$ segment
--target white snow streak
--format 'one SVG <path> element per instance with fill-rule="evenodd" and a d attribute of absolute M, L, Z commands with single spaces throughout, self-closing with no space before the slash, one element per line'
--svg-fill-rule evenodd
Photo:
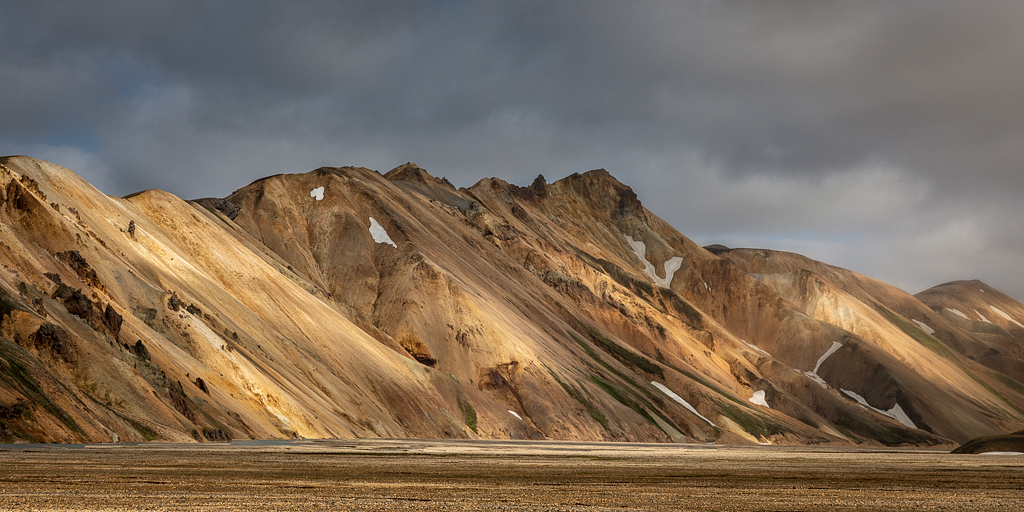
<path fill-rule="evenodd" d="M 936 331 L 929 326 L 923 322 L 916 320 L 912 319 L 912 323 L 913 322 L 918 325 L 919 328 L 925 332 L 930 335 L 935 333 Z"/>
<path fill-rule="evenodd" d="M 369 217 L 370 224 L 369 231 L 373 239 L 377 243 L 386 243 L 391 245 L 397 249 L 397 244 L 392 240 L 386 231 L 373 217 Z"/>
<path fill-rule="evenodd" d="M 322 201 L 324 197 L 324 193 L 325 187 L 321 186 L 310 191 L 310 197 L 314 198 L 318 201 Z"/>
<path fill-rule="evenodd" d="M 652 381 L 651 384 L 658 389 L 677 402 L 682 405 L 691 412 L 713 426 L 717 426 L 712 421 L 702 415 L 692 406 L 685 400 L 666 386 L 660 383 Z"/>
<path fill-rule="evenodd" d="M 969 317 L 961 311 L 957 309 L 953 309 L 947 307 L 946 310 L 965 319 L 969 320 Z"/>
<path fill-rule="evenodd" d="M 770 407 L 766 400 L 764 390 L 759 390 L 754 392 L 752 397 L 748 399 L 750 402 L 761 406 L 770 408 Z"/>
<path fill-rule="evenodd" d="M 816 382 L 824 388 L 828 388 L 827 384 L 821 377 L 817 375 L 817 372 L 824 361 L 843 346 L 840 342 L 833 341 L 832 346 L 819 358 L 815 367 L 812 371 L 803 373 Z"/>
<path fill-rule="evenodd" d="M 640 240 L 634 240 L 630 235 L 624 235 L 625 239 L 639 259 L 644 263 L 645 271 L 655 283 L 662 287 L 669 288 L 674 274 L 682 265 L 684 258 L 678 256 L 670 259 L 664 263 L 665 278 L 658 278 L 655 267 L 646 258 L 646 246 L 644 242 Z"/>
<path fill-rule="evenodd" d="M 522 420 L 522 418 L 519 414 L 512 410 L 508 410 L 508 412 L 520 420 Z"/>
<path fill-rule="evenodd" d="M 991 451 L 989 452 L 984 452 L 978 454 L 980 455 L 1024 455 L 1024 452 L 999 451 Z"/>
<path fill-rule="evenodd" d="M 684 258 L 677 256 L 666 261 L 663 266 L 666 275 L 664 279 L 659 279 L 655 277 L 656 282 L 663 287 L 669 288 L 674 274 L 681 268 Z"/>
<path fill-rule="evenodd" d="M 1022 328 L 1024 328 L 1024 324 L 1022 324 L 1003 311 L 993 305 L 990 305 L 990 308 L 998 314 L 1007 320 L 1013 323 Z"/>
<path fill-rule="evenodd" d="M 987 323 L 991 323 L 984 315 L 979 312 L 980 311 L 975 310 L 975 313 L 978 315 L 981 320 Z"/>
<path fill-rule="evenodd" d="M 740 341 L 744 344 L 752 349 L 765 355 L 769 357 L 772 355 L 762 349 L 746 341 L 741 339 Z"/>
<path fill-rule="evenodd" d="M 908 427 L 916 429 L 916 426 L 906 414 L 900 405 L 896 403 L 893 408 L 886 411 L 873 407 L 860 395 L 852 391 L 844 389 L 841 389 L 841 391 L 857 401 L 857 402 L 866 407 L 898 421 Z"/>

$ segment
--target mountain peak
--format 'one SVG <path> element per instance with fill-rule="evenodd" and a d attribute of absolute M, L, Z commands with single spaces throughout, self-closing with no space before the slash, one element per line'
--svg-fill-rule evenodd
<path fill-rule="evenodd" d="M 440 178 L 434 177 L 425 170 L 413 162 L 408 162 L 393 169 L 383 176 L 388 180 L 394 182 L 414 182 L 429 186 L 438 185 L 449 191 L 455 191 L 455 186 L 444 177 Z"/>
<path fill-rule="evenodd" d="M 632 188 L 622 183 L 606 170 L 602 168 L 592 170 L 582 174 L 575 173 L 555 183 L 555 185 L 567 187 L 575 192 L 599 209 L 609 211 L 613 220 L 641 217 L 644 210 L 642 205 Z"/>
<path fill-rule="evenodd" d="M 426 184 L 428 180 L 436 183 L 440 181 L 431 175 L 425 170 L 420 167 L 416 164 L 411 162 L 407 162 L 394 168 L 386 173 L 384 177 L 390 181 L 413 181 Z"/>

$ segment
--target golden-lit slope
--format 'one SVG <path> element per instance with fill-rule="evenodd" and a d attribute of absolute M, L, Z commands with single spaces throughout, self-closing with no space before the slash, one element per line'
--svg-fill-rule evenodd
<path fill-rule="evenodd" d="M 856 274 L 781 252 L 703 250 L 646 209 L 631 190 L 602 169 L 521 188 L 491 177 L 463 190 L 409 163 L 386 174 L 352 166 L 263 178 L 224 198 L 190 202 L 153 190 L 120 199 L 103 195 L 66 169 L 25 157 L 9 157 L 0 169 L 0 314 L 0 439 L 68 442 L 147 439 L 196 440 L 291 437 L 464 437 L 702 442 L 947 444 L 990 433 L 1018 430 L 1024 421 L 1017 382 L 974 353 L 993 344 L 900 290 Z M 1007 302 L 992 303 L 1010 316 L 1020 314 Z M 1009 370 L 1020 354 L 999 356 Z"/>
<path fill-rule="evenodd" d="M 1008 384 L 1024 383 L 1024 305 L 980 281 L 973 280 L 947 283 L 918 293 L 915 297 L 957 330 L 968 334 L 975 343 L 969 346 L 970 351 L 965 353 L 970 358 L 1005 375 L 1014 381 Z M 1014 386 L 1015 391 L 1024 392 L 1024 386 Z"/>
<path fill-rule="evenodd" d="M 97 430 L 72 428 L 57 440 L 109 439 L 115 434 L 124 440 L 156 435 L 177 438 L 207 429 L 208 437 L 346 437 L 354 435 L 406 435 L 412 427 L 427 436 L 462 432 L 460 417 L 443 414 L 445 380 L 428 375 L 424 368 L 384 348 L 280 270 L 229 236 L 200 210 L 168 194 L 149 190 L 124 200 L 104 196 L 64 169 L 22 158 L 5 161 L 7 199 L 4 250 L 20 263 L 18 270 L 6 265 L 5 293 L 21 310 L 5 323 L 5 354 L 12 359 L 50 362 L 48 375 L 74 395 L 44 390 L 58 416 L 72 418 L 66 423 L 105 423 Z M 58 359 L 33 330 L 50 322 L 62 328 L 77 357 Z M 76 315 L 54 298 L 58 280 L 80 290 L 93 305 Z M 76 250 L 77 258 L 95 272 L 87 279 L 52 255 Z M 117 330 L 107 329 L 100 311 L 109 307 L 124 320 Z M 9 386 L 32 398 L 25 382 L 16 378 Z M 414 413 L 399 422 L 394 408 Z M 8 375 L 18 374 L 11 359 L 7 359 Z M 109 415 L 123 419 L 118 423 L 102 422 Z M 33 439 L 51 440 L 48 434 Z M 46 271 L 61 277 L 44 277 Z"/>
<path fill-rule="evenodd" d="M 871 366 L 875 371 L 855 370 L 843 380 L 865 390 L 851 389 L 866 398 L 875 408 L 887 409 L 902 399 L 910 402 L 917 412 L 907 411 L 912 418 L 918 418 L 931 428 L 958 439 L 977 431 L 998 432 L 1019 421 L 1024 402 L 1018 381 L 975 361 L 983 343 L 970 333 L 953 324 L 920 300 L 898 288 L 837 267 L 833 267 L 798 255 L 775 251 L 739 249 L 715 251 L 720 255 L 774 288 L 806 314 L 849 331 L 870 344 L 874 352 L 869 356 L 859 353 L 860 362 L 847 361 L 847 369 Z M 942 401 L 943 407 L 920 406 Z"/>

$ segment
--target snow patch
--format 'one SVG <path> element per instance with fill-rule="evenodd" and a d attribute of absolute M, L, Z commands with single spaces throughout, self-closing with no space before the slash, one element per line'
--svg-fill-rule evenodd
<path fill-rule="evenodd" d="M 825 360 L 833 354 L 843 346 L 840 342 L 833 341 L 832 346 L 819 358 L 815 367 L 812 371 L 806 372 L 802 372 L 807 376 L 826 389 L 829 388 L 827 384 L 821 377 L 817 375 L 818 370 Z"/>
<path fill-rule="evenodd" d="M 710 292 L 712 291 L 710 287 L 706 282 L 707 281 L 702 281 L 705 288 L 708 292 Z"/>
<path fill-rule="evenodd" d="M 684 258 L 679 256 L 675 256 L 664 263 L 663 267 L 666 275 L 665 279 L 658 283 L 662 285 L 662 286 L 668 288 L 675 273 L 681 268 Z"/>
<path fill-rule="evenodd" d="M 980 455 L 1024 455 L 1024 452 L 1001 451 L 991 451 L 989 452 L 984 452 L 978 454 Z"/>
<path fill-rule="evenodd" d="M 946 307 L 948 308 L 944 308 L 951 313 L 959 316 L 965 319 L 969 320 L 969 317 L 961 311 L 957 309 Z"/>
<path fill-rule="evenodd" d="M 991 323 L 986 317 L 979 312 L 980 311 L 975 310 L 975 312 L 979 317 L 981 320 L 987 323 Z"/>
<path fill-rule="evenodd" d="M 911 319 L 919 328 L 925 332 L 930 335 L 935 334 L 936 331 L 929 326 L 923 322 L 917 320 Z"/>
<path fill-rule="evenodd" d="M 865 407 L 896 420 L 908 427 L 916 429 L 916 426 L 906 414 L 900 405 L 897 402 L 892 409 L 886 410 L 879 409 L 872 406 L 860 395 L 852 391 L 844 389 L 840 390 L 849 396 Z"/>
<path fill-rule="evenodd" d="M 324 190 L 325 190 L 324 186 L 320 186 L 310 191 L 310 198 L 314 198 L 318 201 L 323 200 L 324 196 Z"/>
<path fill-rule="evenodd" d="M 369 217 L 370 224 L 369 231 L 373 238 L 374 242 L 390 244 L 397 249 L 397 245 L 390 237 L 386 231 L 373 217 Z"/>
<path fill-rule="evenodd" d="M 740 342 L 752 349 L 765 355 L 769 357 L 771 357 L 771 355 L 767 352 L 760 348 L 746 341 L 741 339 Z"/>
<path fill-rule="evenodd" d="M 518 419 L 521 420 L 523 419 L 519 414 L 512 410 L 508 410 L 509 413 L 514 416 Z"/>
<path fill-rule="evenodd" d="M 636 255 L 643 263 L 645 267 L 644 270 L 651 278 L 655 284 L 665 288 L 669 288 L 675 272 L 680 269 L 685 258 L 677 256 L 670 259 L 664 263 L 665 278 L 658 278 L 655 267 L 646 258 L 646 246 L 644 242 L 640 240 L 634 240 L 630 235 L 624 235 L 624 237 Z"/>
<path fill-rule="evenodd" d="M 658 389 L 694 414 L 708 423 L 712 426 L 716 426 L 712 421 L 702 415 L 692 406 L 685 400 L 666 386 L 660 383 L 652 381 L 651 384 Z"/>
<path fill-rule="evenodd" d="M 990 305 L 990 308 L 998 314 L 1007 320 L 1024 329 L 1024 324 L 1022 324 L 1003 311 L 993 305 Z"/>
<path fill-rule="evenodd" d="M 759 390 L 754 392 L 752 397 L 748 399 L 751 403 L 765 407 L 771 408 L 770 407 L 766 400 L 764 390 Z"/>

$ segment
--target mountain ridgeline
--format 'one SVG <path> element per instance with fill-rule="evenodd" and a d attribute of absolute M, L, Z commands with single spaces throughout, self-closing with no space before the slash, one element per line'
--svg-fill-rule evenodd
<path fill-rule="evenodd" d="M 462 190 L 410 163 L 384 174 L 347 166 L 263 178 L 224 198 L 187 201 L 154 189 L 122 198 L 106 196 L 66 168 L 26 157 L 0 158 L 0 442 L 221 441 L 243 439 L 388 437 L 594 440 L 660 442 L 952 446 L 974 437 L 1021 431 L 1024 418 L 1024 305 L 978 281 L 947 283 L 913 296 L 881 281 L 797 255 L 767 250 L 700 247 L 644 207 L 633 191 L 602 169 L 519 187 L 491 177 Z"/>

